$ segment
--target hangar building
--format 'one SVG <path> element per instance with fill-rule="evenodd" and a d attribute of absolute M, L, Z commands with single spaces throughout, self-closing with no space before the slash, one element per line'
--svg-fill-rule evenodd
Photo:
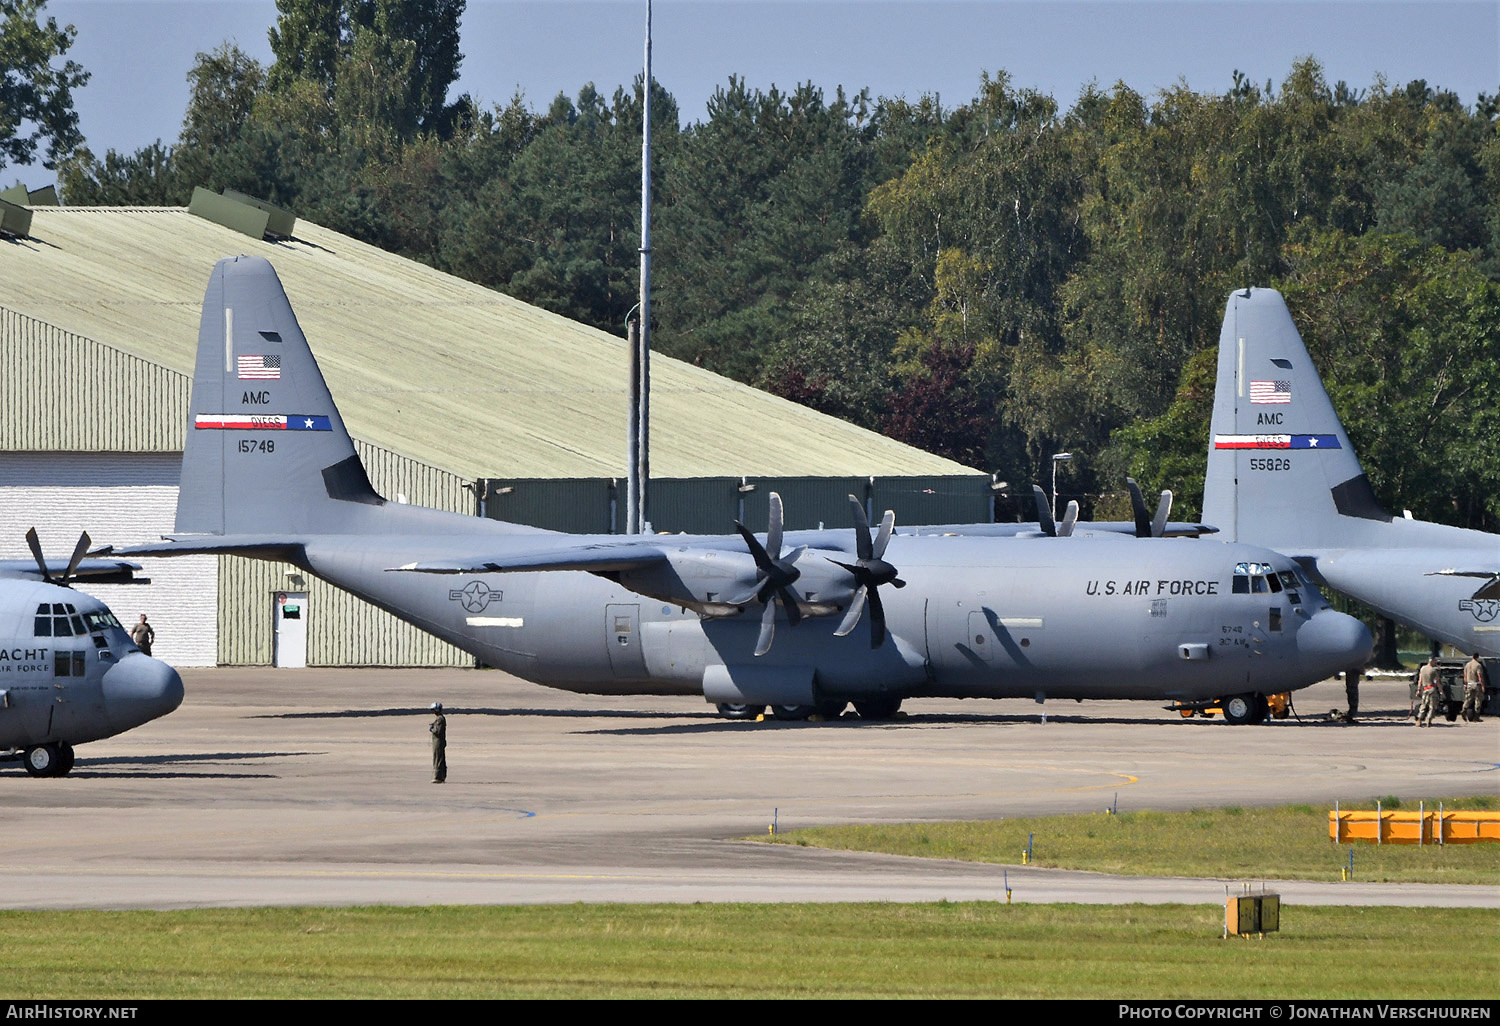
<path fill-rule="evenodd" d="M 215 261 L 241 252 L 268 258 L 279 274 L 377 491 L 398 501 L 561 528 L 611 529 L 615 482 L 625 466 L 626 346 L 621 339 L 304 221 L 280 236 L 243 233 L 182 208 L 35 208 L 22 230 L 0 235 L 0 556 L 26 556 L 25 530 L 35 524 L 48 555 L 67 556 L 83 528 L 100 544 L 149 542 L 172 530 L 202 296 Z M 735 514 L 763 524 L 766 493 L 774 487 L 787 497 L 789 527 L 847 523 L 847 494 L 862 489 L 875 509 L 895 507 L 903 522 L 960 522 L 987 517 L 990 477 L 690 365 L 657 356 L 652 360 L 652 516 L 656 529 L 728 531 Z M 201 556 L 145 562 L 150 586 L 99 586 L 92 589 L 128 624 L 145 611 L 158 631 L 156 654 L 177 665 L 472 665 L 472 657 L 294 568 L 230 557 Z"/>

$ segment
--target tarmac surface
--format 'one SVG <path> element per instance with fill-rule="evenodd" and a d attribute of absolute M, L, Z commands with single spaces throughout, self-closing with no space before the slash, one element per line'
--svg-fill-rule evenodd
<path fill-rule="evenodd" d="M 993 818 L 1036 814 L 1306 803 L 1500 793 L 1500 717 L 1417 730 L 1408 718 L 1405 681 L 1365 682 L 1360 725 L 1332 724 L 1326 714 L 1344 704 L 1342 683 L 1325 682 L 1295 694 L 1298 718 L 1251 727 L 1180 716 L 1152 703 L 916 700 L 890 722 L 736 723 L 692 698 L 578 696 L 532 685 L 497 671 L 277 669 L 183 670 L 187 696 L 177 713 L 122 736 L 80 747 L 72 775 L 57 779 L 29 779 L 18 762 L 0 763 L 6 877 L 0 908 L 25 909 L 385 904 L 392 905 L 588 902 L 1004 900 L 1007 884 L 1016 902 L 1220 902 L 1245 881 L 1134 878 L 764 845 L 743 838 L 812 824 Z M 1500 907 L 1500 887 L 1278 881 L 1283 901 L 1308 904 Z M 431 784 L 427 705 L 442 700 L 448 715 L 448 782 Z"/>

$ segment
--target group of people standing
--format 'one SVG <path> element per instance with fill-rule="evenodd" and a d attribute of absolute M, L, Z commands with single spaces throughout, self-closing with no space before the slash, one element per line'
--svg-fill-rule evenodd
<path fill-rule="evenodd" d="M 1416 721 L 1419 727 L 1430 726 L 1433 719 L 1444 706 L 1446 699 L 1440 676 L 1438 656 L 1434 653 L 1426 664 L 1418 672 L 1416 698 L 1417 702 Z M 1481 722 L 1485 702 L 1486 672 L 1476 652 L 1463 667 L 1464 698 L 1460 716 L 1466 722 Z"/>

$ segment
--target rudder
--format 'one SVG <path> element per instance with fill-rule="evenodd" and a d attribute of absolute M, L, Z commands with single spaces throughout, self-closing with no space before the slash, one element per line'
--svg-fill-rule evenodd
<path fill-rule="evenodd" d="M 1203 520 L 1220 528 L 1226 540 L 1245 541 L 1296 555 L 1305 548 L 1336 547 L 1343 531 L 1339 521 L 1345 517 L 1387 521 L 1391 518 L 1380 507 L 1281 295 L 1272 289 L 1242 289 L 1229 296 L 1221 334 L 1204 499 Z"/>
<path fill-rule="evenodd" d="M 373 489 L 274 269 L 264 258 L 241 256 L 222 260 L 214 268 L 203 304 L 176 520 L 178 534 L 345 533 L 358 531 L 385 502 Z"/>

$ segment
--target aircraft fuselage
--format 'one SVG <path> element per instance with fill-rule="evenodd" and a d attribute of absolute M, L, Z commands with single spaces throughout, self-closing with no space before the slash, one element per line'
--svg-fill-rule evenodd
<path fill-rule="evenodd" d="M 762 606 L 752 602 L 738 616 L 702 616 L 688 605 L 716 595 L 651 597 L 600 576 L 582 572 L 425 574 L 391 572 L 395 559 L 463 558 L 460 538 L 367 537 L 310 539 L 307 569 L 476 655 L 482 661 L 538 683 L 585 693 L 714 694 L 716 679 L 820 697 L 901 696 L 1193 699 L 1306 686 L 1347 666 L 1365 628 L 1332 610 L 1285 557 L 1252 546 L 1166 539 L 984 539 L 897 535 L 887 553 L 908 586 L 882 589 L 890 641 L 872 650 L 866 622 L 848 637 L 834 638 L 837 616 L 809 617 L 793 629 L 782 623 L 770 652 L 753 657 Z M 815 569 L 829 557 L 848 559 L 831 532 L 789 533 L 787 543 L 813 546 L 798 564 Z M 494 549 L 487 536 L 473 541 L 476 556 Z M 1251 574 L 1234 572 L 1254 566 L 1260 590 L 1251 591 Z M 691 551 L 699 540 L 684 536 L 682 550 Z"/>

